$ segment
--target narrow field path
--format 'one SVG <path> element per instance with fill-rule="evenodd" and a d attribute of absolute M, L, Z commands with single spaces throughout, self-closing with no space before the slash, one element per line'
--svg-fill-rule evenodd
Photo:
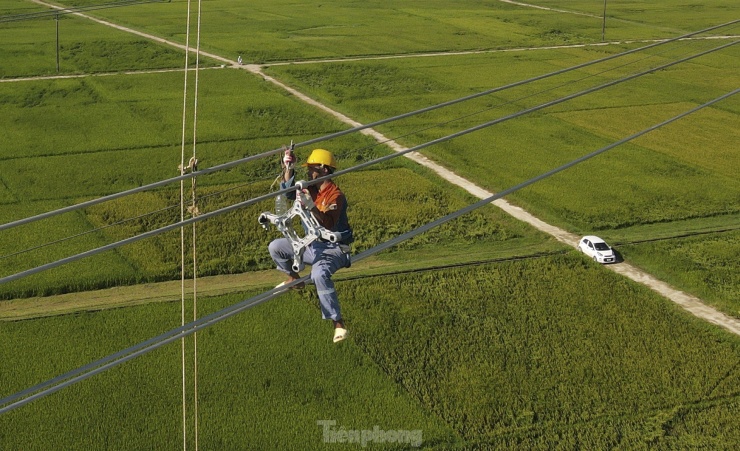
<path fill-rule="evenodd" d="M 144 74 L 166 73 L 179 72 L 183 72 L 184 68 L 172 68 L 168 69 L 153 69 L 132 71 L 112 72 L 106 72 L 86 74 L 66 74 L 10 78 L 1 78 L 0 83 L 13 83 L 44 80 L 68 79 L 85 78 L 127 75 Z M 198 70 L 207 70 L 222 69 L 222 67 L 209 67 L 205 68 L 201 68 Z"/>
<path fill-rule="evenodd" d="M 549 7 L 540 6 L 517 1 L 509 0 L 498 0 L 501 2 L 523 7 L 543 10 L 568 14 L 578 15 L 596 18 L 600 19 L 603 17 L 599 15 L 592 14 L 569 10 L 566 10 Z"/>
<path fill-rule="evenodd" d="M 676 289 L 634 266 L 625 262 L 605 266 L 607 268 L 646 286 L 680 306 L 692 314 L 740 336 L 740 321 L 705 304 L 698 298 Z M 231 66 L 244 69 L 282 88 L 304 102 L 326 112 L 351 127 L 356 127 L 362 124 L 335 110 L 317 101 L 272 77 L 264 73 L 261 65 L 239 65 L 236 61 L 211 53 L 201 52 L 202 55 L 215 59 Z M 519 207 L 512 205 L 502 198 L 492 203 L 512 216 L 554 237 L 559 241 L 576 248 L 579 237 L 567 231 L 544 222 Z M 494 194 L 478 186 L 436 163 L 420 153 L 414 152 L 403 155 L 413 161 L 428 168 L 449 182 L 464 189 L 475 197 L 482 199 L 490 197 Z M 75 14 L 105 25 L 184 50 L 185 46 L 174 42 L 80 13 Z M 369 136 L 399 152 L 408 149 L 372 129 L 365 129 L 360 132 Z M 52 8 L 61 9 L 57 6 L 51 5 L 39 0 L 32 1 Z"/>

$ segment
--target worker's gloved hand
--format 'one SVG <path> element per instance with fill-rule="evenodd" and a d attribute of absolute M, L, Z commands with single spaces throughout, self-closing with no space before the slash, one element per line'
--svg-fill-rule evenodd
<path fill-rule="evenodd" d="M 292 169 L 296 161 L 296 157 L 291 149 L 286 149 L 284 153 L 282 161 L 283 165 L 286 169 Z"/>
<path fill-rule="evenodd" d="M 311 210 L 316 206 L 307 189 L 297 191 L 297 196 L 299 201 L 303 207 L 307 210 Z"/>

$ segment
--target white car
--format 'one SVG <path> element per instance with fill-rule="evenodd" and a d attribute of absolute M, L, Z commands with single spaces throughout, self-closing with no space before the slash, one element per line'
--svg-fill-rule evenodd
<path fill-rule="evenodd" d="M 596 236 L 585 236 L 578 242 L 578 249 L 598 263 L 612 263 L 616 262 L 616 255 L 612 248 L 602 239 Z"/>

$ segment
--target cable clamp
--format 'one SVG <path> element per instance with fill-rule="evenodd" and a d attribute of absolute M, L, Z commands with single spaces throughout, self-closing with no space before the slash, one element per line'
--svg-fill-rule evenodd
<path fill-rule="evenodd" d="M 198 161 L 196 157 L 191 157 L 189 161 L 187 166 L 183 167 L 183 165 L 182 164 L 178 165 L 178 170 L 183 174 L 187 173 L 188 171 L 195 172 L 197 171 L 197 167 Z"/>
<path fill-rule="evenodd" d="M 187 212 L 193 217 L 199 216 L 200 214 L 200 212 L 197 206 L 198 205 L 191 205 L 187 207 Z"/>

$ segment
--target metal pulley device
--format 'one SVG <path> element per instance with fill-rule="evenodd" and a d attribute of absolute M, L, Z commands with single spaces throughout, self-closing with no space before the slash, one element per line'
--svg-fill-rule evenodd
<path fill-rule="evenodd" d="M 303 269 L 304 265 L 302 257 L 305 250 L 314 240 L 321 239 L 333 243 L 339 243 L 342 239 L 342 234 L 338 232 L 332 232 L 321 226 L 311 212 L 304 208 L 297 196 L 291 208 L 281 215 L 274 214 L 269 212 L 262 212 L 258 218 L 258 221 L 266 231 L 269 224 L 273 225 L 290 241 L 294 255 L 292 267 L 292 270 L 297 273 Z M 299 217 L 305 232 L 304 236 L 300 237 L 293 226 L 293 218 Z M 303 182 L 297 182 L 296 187 L 299 191 L 304 188 Z"/>

